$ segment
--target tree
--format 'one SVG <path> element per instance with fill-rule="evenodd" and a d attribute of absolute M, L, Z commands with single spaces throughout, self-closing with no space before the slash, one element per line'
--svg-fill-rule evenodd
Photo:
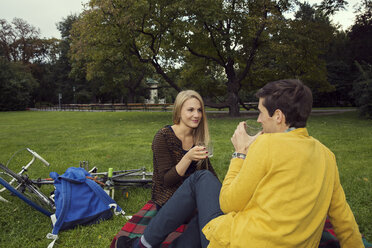
<path fill-rule="evenodd" d="M 63 102 L 68 103 L 89 103 L 96 100 L 95 99 L 96 90 L 88 84 L 85 78 L 85 75 L 77 73 L 75 74 L 71 74 L 72 68 L 69 58 L 69 54 L 71 42 L 71 31 L 73 24 L 79 19 L 78 15 L 72 14 L 63 19 L 57 24 L 57 28 L 60 32 L 61 36 L 61 40 L 59 46 L 59 57 L 54 66 L 53 67 L 53 75 L 55 83 L 55 96 L 61 93 L 63 97 Z"/>
<path fill-rule="evenodd" d="M 79 17 L 75 15 L 69 15 L 57 24 L 57 28 L 60 32 L 62 38 L 59 40 L 55 39 L 43 40 L 44 44 L 48 42 L 53 42 L 53 46 L 47 46 L 47 56 L 45 56 L 41 59 L 34 59 L 32 64 L 28 65 L 32 68 L 33 76 L 38 80 L 40 87 L 34 92 L 33 96 L 36 103 L 47 104 L 57 104 L 59 100 L 57 95 L 62 94 L 62 103 L 89 103 L 94 101 L 94 89 L 90 88 L 85 79 L 85 76 L 81 77 L 70 77 L 71 67 L 68 56 L 68 54 L 70 47 L 70 31 L 72 24 Z"/>
<path fill-rule="evenodd" d="M 104 14 L 99 10 L 91 10 L 88 14 L 84 15 L 75 23 L 72 31 L 73 39 L 70 53 L 72 65 L 72 75 L 85 75 L 88 81 L 95 82 L 99 82 L 98 87 L 101 94 L 100 101 L 109 96 L 112 102 L 118 101 L 135 102 L 137 97 L 142 97 L 146 96 L 146 90 L 145 79 L 152 75 L 151 68 L 147 65 L 139 62 L 137 58 L 132 55 L 124 53 L 122 47 L 116 43 L 116 37 L 109 34 L 114 31 L 111 26 L 106 26 Z"/>
<path fill-rule="evenodd" d="M 184 88 L 195 88 L 204 96 L 206 104 L 213 107 L 228 107 L 231 116 L 239 116 L 239 104 L 243 104 L 247 92 L 261 86 L 270 79 L 279 79 L 279 76 L 289 76 L 303 79 L 306 83 L 320 91 L 333 89 L 327 82 L 324 55 L 332 36 L 333 31 L 326 14 L 319 11 L 312 13 L 313 9 L 300 4 L 302 14 L 293 21 L 286 19 L 283 15 L 296 1 L 289 0 L 281 1 L 265 0 L 261 1 L 243 0 L 197 0 L 191 1 L 179 0 L 175 1 L 165 0 L 91 0 L 88 8 L 82 15 L 76 27 L 73 37 L 72 53 L 76 64 L 75 68 L 80 68 L 86 64 L 88 72 L 94 63 L 102 60 L 104 54 L 119 56 L 132 60 L 133 54 L 141 62 L 150 66 L 165 82 L 178 91 Z M 340 0 L 325 5 L 325 9 L 337 10 L 342 5 Z M 86 60 L 82 65 L 77 62 Z M 90 56 L 88 60 L 83 54 Z"/>
<path fill-rule="evenodd" d="M 355 94 L 351 94 L 354 88 L 353 84 L 361 72 L 358 67 L 355 66 L 355 60 L 360 62 L 365 61 L 368 56 L 371 57 L 370 49 L 369 47 L 371 42 L 371 34 L 368 30 L 368 25 L 367 18 L 368 14 L 367 1 L 362 1 L 365 3 L 360 5 L 357 17 L 353 26 L 348 30 L 346 32 L 338 30 L 334 31 L 334 37 L 325 56 L 327 67 L 328 81 L 335 87 L 335 91 L 318 93 L 314 95 L 315 105 L 320 106 L 355 106 Z M 333 1 L 322 1 L 325 2 L 335 2 Z M 359 25 L 363 23 L 367 24 L 367 25 Z M 371 26 L 369 23 L 369 30 Z"/>
<path fill-rule="evenodd" d="M 351 54 L 353 55 L 352 59 L 357 61 L 360 63 L 364 62 L 372 64 L 372 0 L 364 0 L 362 5 L 360 7 L 354 25 L 350 29 L 348 33 L 348 37 L 350 38 L 350 44 Z"/>
<path fill-rule="evenodd" d="M 204 75 L 211 73 L 208 79 L 216 79 L 215 71 L 222 73 L 216 77 L 223 82 L 227 95 L 220 104 L 214 104 L 206 99 L 208 105 L 222 107 L 229 107 L 231 115 L 235 116 L 239 115 L 239 98 L 238 93 L 242 86 L 242 82 L 250 72 L 259 48 L 265 45 L 264 40 L 269 37 L 271 26 L 282 18 L 282 12 L 288 8 L 290 1 L 262 1 L 258 2 L 238 0 L 232 1 L 199 0 L 192 3 L 182 0 L 176 1 L 154 0 L 142 1 L 99 1 L 91 0 L 90 5 L 91 9 L 83 14 L 91 27 L 88 35 L 76 34 L 76 52 L 80 51 L 87 40 L 95 41 L 96 48 L 102 49 L 103 39 L 111 41 L 111 49 L 115 49 L 117 54 L 134 55 L 142 62 L 151 66 L 171 86 L 179 91 L 183 83 L 178 76 L 180 71 L 185 71 L 184 75 L 189 74 L 186 70 L 197 71 L 204 70 Z M 218 70 L 205 70 L 206 66 Z"/>
<path fill-rule="evenodd" d="M 341 30 L 342 31 L 336 31 L 328 49 L 325 55 L 325 60 L 327 64 L 327 77 L 330 84 L 335 87 L 335 91 L 318 93 L 315 97 L 315 106 L 354 106 L 354 99 L 351 93 L 356 74 L 353 70 L 353 62 L 351 59 L 352 55 L 349 46 L 349 39 L 346 32 Z"/>
<path fill-rule="evenodd" d="M 46 39 L 42 39 L 39 37 L 40 31 L 20 18 L 14 18 L 12 22 L 8 23 L 5 19 L 0 19 L 0 54 L 5 57 L 8 61 L 15 62 L 20 62 L 24 64 L 41 63 L 51 63 L 57 59 L 59 42 L 56 38 Z"/>
<path fill-rule="evenodd" d="M 361 116 L 364 116 L 368 118 L 372 119 L 372 65 L 370 64 L 364 64 L 364 66 L 360 65 L 357 61 L 356 63 L 356 67 L 357 66 L 360 72 L 359 77 L 355 80 L 354 84 L 353 93 L 355 97 L 356 101 L 356 105 L 360 108 L 359 109 Z"/>
<path fill-rule="evenodd" d="M 332 15 L 341 10 L 345 9 L 345 5 L 346 5 L 349 3 L 345 0 L 322 0 L 318 7 L 326 16 Z"/>
<path fill-rule="evenodd" d="M 273 47 L 269 47 L 272 52 L 266 51 L 267 57 L 266 66 L 260 66 L 263 68 L 269 66 L 276 78 L 276 79 L 285 78 L 299 78 L 307 84 L 314 91 L 328 91 L 332 89 L 327 80 L 327 75 L 326 64 L 324 58 L 326 52 L 332 39 L 335 28 L 331 25 L 328 17 L 323 13 L 307 3 L 303 4 L 299 3 L 299 9 L 295 14 L 295 18 L 289 21 L 282 26 L 278 27 L 277 31 L 273 35 Z"/>
<path fill-rule="evenodd" d="M 12 63 L 0 55 L 0 111 L 20 110 L 24 110 L 30 105 L 31 97 L 31 92 L 35 87 L 36 89 L 37 83 L 28 70 L 25 66 L 18 62 Z"/>
<path fill-rule="evenodd" d="M 355 23 L 350 29 L 348 36 L 350 40 L 351 59 L 355 62 L 355 66 L 357 75 L 353 83 L 353 94 L 356 104 L 359 108 L 361 115 L 372 119 L 372 0 L 364 0 L 359 8 Z"/>
<path fill-rule="evenodd" d="M 14 18 L 10 24 L 5 19 L 0 19 L 0 53 L 8 62 L 15 64 L 9 66 L 16 67 L 17 74 L 18 76 L 20 68 L 25 70 L 25 72 L 21 74 L 28 78 L 30 72 L 34 79 L 38 82 L 41 87 L 39 91 L 35 88 L 31 87 L 23 87 L 23 89 L 32 89 L 36 92 L 30 92 L 32 103 L 39 101 L 41 97 L 40 95 L 44 90 L 46 96 L 51 96 L 50 91 L 44 81 L 48 73 L 47 64 L 55 63 L 58 56 L 58 50 L 59 42 L 56 38 L 46 39 L 39 39 L 40 31 L 20 18 Z M 20 62 L 25 66 L 19 66 Z"/>
<path fill-rule="evenodd" d="M 33 26 L 29 24 L 25 21 L 19 18 L 14 18 L 10 25 L 5 19 L 0 19 L 0 32 L 1 48 L 3 56 L 9 61 L 17 61 L 21 62 L 25 64 L 30 63 L 35 59 L 42 56 L 46 51 L 45 47 L 43 43 L 39 38 L 40 31 Z"/>

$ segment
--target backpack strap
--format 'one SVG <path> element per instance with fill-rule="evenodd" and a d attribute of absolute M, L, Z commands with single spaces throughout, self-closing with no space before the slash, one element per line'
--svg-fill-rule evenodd
<path fill-rule="evenodd" d="M 46 237 L 48 239 L 52 239 L 53 241 L 49 244 L 47 248 L 53 248 L 54 245 L 57 239 L 58 239 L 58 235 L 55 235 L 51 233 L 48 233 Z"/>
<path fill-rule="evenodd" d="M 53 229 L 52 233 L 48 233 L 47 236 L 48 239 L 53 239 L 53 240 L 48 246 L 48 248 L 52 248 L 58 238 L 58 233 L 62 225 L 67 213 L 70 206 L 71 194 L 71 187 L 70 182 L 68 182 L 62 179 L 61 181 L 62 189 L 62 198 L 63 200 L 60 214 L 58 218 L 53 225 Z M 55 218 L 55 216 L 54 216 L 50 218 L 52 218 L 52 223 L 53 221 L 53 217 Z"/>
<path fill-rule="evenodd" d="M 87 178 L 86 181 L 86 183 L 104 203 L 105 204 L 109 206 L 110 208 L 114 208 L 114 211 L 115 215 L 119 215 L 120 214 L 124 215 L 125 213 L 110 196 L 104 191 L 102 189 L 99 185 L 92 180 Z"/>

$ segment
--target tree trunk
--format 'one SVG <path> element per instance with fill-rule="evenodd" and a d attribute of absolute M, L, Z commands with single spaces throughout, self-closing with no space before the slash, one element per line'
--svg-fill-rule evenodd
<path fill-rule="evenodd" d="M 240 116 L 239 99 L 237 92 L 228 92 L 228 98 L 229 112 L 229 116 L 234 117 L 238 117 Z"/>
<path fill-rule="evenodd" d="M 232 117 L 239 117 L 240 115 L 239 102 L 239 98 L 238 93 L 240 89 L 240 81 L 238 81 L 234 68 L 234 63 L 233 59 L 229 59 L 229 60 L 225 68 L 225 71 L 227 75 L 228 80 L 227 84 L 227 88 L 228 94 L 227 101 L 229 108 L 229 115 Z"/>
<path fill-rule="evenodd" d="M 134 100 L 136 93 L 135 95 L 135 90 L 134 90 L 130 88 L 127 89 L 129 89 L 128 92 L 128 97 L 127 101 L 128 103 L 132 103 L 136 102 Z"/>
<path fill-rule="evenodd" d="M 227 90 L 228 90 L 228 94 L 227 101 L 229 109 L 229 115 L 232 117 L 238 117 L 240 116 L 239 99 L 238 93 L 239 91 L 239 84 L 236 80 L 232 81 L 229 80 Z"/>

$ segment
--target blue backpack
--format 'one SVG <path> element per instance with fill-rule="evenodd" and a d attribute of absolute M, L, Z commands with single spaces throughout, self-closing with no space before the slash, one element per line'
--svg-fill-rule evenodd
<path fill-rule="evenodd" d="M 55 199 L 56 212 L 51 217 L 53 225 L 53 231 L 47 235 L 47 239 L 53 239 L 48 248 L 53 246 L 58 237 L 58 232 L 64 230 L 73 228 L 78 225 L 88 225 L 97 223 L 103 220 L 109 219 L 113 216 L 111 209 L 113 208 L 116 215 L 125 213 L 116 203 L 97 183 L 85 177 L 91 176 L 85 169 L 78 167 L 69 167 L 64 174 L 59 176 L 57 172 L 51 172 L 50 177 L 54 179 L 55 192 L 54 201 Z"/>

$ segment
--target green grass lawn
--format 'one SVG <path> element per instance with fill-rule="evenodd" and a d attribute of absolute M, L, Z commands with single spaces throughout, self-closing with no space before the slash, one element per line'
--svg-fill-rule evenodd
<path fill-rule="evenodd" d="M 97 166 L 100 171 L 107 171 L 111 166 L 114 170 L 136 168 L 144 166 L 152 171 L 152 159 L 151 142 L 156 131 L 163 126 L 171 123 L 171 113 L 129 112 L 0 112 L 0 162 L 6 164 L 15 152 L 26 147 L 33 149 L 50 162 L 51 166 L 47 168 L 40 162 L 35 162 L 29 174 L 33 177 L 48 177 L 50 171 L 55 171 L 61 174 L 70 166 L 78 166 L 80 161 L 89 161 L 90 167 Z M 347 198 L 362 232 L 368 240 L 372 241 L 372 121 L 359 119 L 354 111 L 345 114 L 311 116 L 308 126 L 309 133 L 330 148 L 336 155 L 342 184 Z M 44 237 L 52 230 L 50 219 L 10 196 L 11 204 L 0 202 L 0 247 L 46 247 L 50 242 Z M 108 247 L 114 235 L 118 232 L 126 221 L 121 217 L 116 216 L 112 219 L 99 224 L 61 232 L 55 247 Z M 214 155 L 211 161 L 222 181 L 226 173 L 233 148 L 230 139 L 239 121 L 246 120 L 248 117 L 234 118 L 222 117 L 222 114 L 208 120 L 214 145 Z M 150 197 L 150 189 L 129 189 L 129 199 L 124 198 L 122 192 L 116 192 L 115 199 L 129 215 L 135 213 Z M 8 167 L 18 169 L 32 158 L 23 150 L 16 154 L 10 162 Z M 52 189 L 44 188 L 46 192 Z"/>

